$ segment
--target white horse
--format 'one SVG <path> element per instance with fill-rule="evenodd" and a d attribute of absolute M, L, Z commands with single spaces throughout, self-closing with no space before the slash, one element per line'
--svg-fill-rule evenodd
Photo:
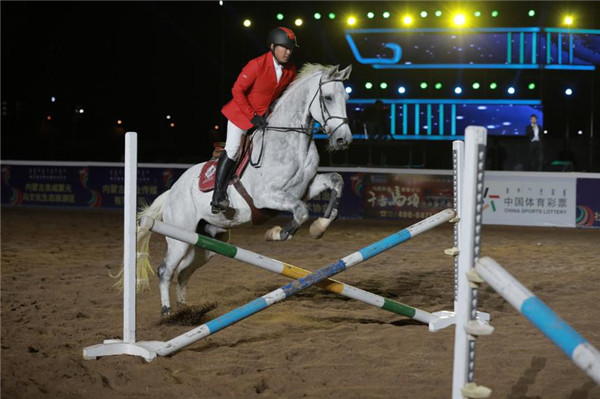
<path fill-rule="evenodd" d="M 277 102 L 268 120 L 266 129 L 255 133 L 254 148 L 250 163 L 241 180 L 254 202 L 255 207 L 293 213 L 293 220 L 285 227 L 276 226 L 268 230 L 265 236 L 267 240 L 289 240 L 310 215 L 305 202 L 326 190 L 331 190 L 331 199 L 326 212 L 311 225 L 310 235 L 319 239 L 337 215 L 337 208 L 343 187 L 343 178 L 337 173 L 317 174 L 319 158 L 316 146 L 312 136 L 312 126 L 316 120 L 328 136 L 331 150 L 344 149 L 351 143 L 352 137 L 346 113 L 347 94 L 342 82 L 350 76 L 351 66 L 339 71 L 337 67 L 307 64 Z M 230 228 L 251 221 L 251 208 L 234 187 L 230 185 L 227 192 L 231 205 L 226 213 L 212 214 L 210 205 L 212 193 L 199 191 L 197 182 L 204 163 L 189 168 L 168 191 L 160 195 L 154 202 L 139 213 L 140 217 L 144 215 L 167 222 L 185 229 L 214 237 Z M 194 271 L 209 260 L 215 254 L 166 237 L 168 245 L 167 253 L 158 271 L 163 316 L 170 313 L 169 285 L 176 269 L 178 276 L 177 294 L 179 303 L 185 304 L 187 282 Z M 142 254 L 137 258 L 146 259 L 151 232 L 140 230 L 138 234 L 138 247 Z M 150 267 L 149 263 L 138 262 L 138 276 L 141 268 Z"/>

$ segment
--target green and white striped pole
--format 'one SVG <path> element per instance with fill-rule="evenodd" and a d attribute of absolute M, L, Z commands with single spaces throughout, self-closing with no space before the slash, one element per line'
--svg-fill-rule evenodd
<path fill-rule="evenodd" d="M 258 254 L 230 244 L 217 240 L 144 216 L 140 221 L 140 227 L 149 229 L 153 232 L 161 234 L 204 249 L 209 250 L 227 257 L 232 258 L 293 279 L 299 279 L 310 274 L 310 271 Z M 332 279 L 327 279 L 315 285 L 332 292 L 407 317 L 429 324 L 437 319 L 430 313 L 380 296 Z M 451 210 L 445 210 L 431 217 L 440 223 L 435 223 L 428 225 L 434 227 L 453 218 L 455 213 Z"/>

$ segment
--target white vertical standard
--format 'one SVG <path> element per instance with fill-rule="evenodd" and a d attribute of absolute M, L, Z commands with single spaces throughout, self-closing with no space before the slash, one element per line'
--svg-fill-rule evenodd
<path fill-rule="evenodd" d="M 124 177 L 124 249 L 123 312 L 123 341 L 126 343 L 135 343 L 136 339 L 136 262 L 137 252 L 136 229 L 137 177 L 137 133 L 133 132 L 127 132 L 125 136 L 125 154 Z"/>
<path fill-rule="evenodd" d="M 456 139 L 453 143 L 452 157 L 453 161 L 453 208 L 456 214 L 455 218 L 450 220 L 454 225 L 454 240 L 453 247 L 445 250 L 445 254 L 452 256 L 454 261 L 454 306 L 452 311 L 439 311 L 432 314 L 437 318 L 429 323 L 429 330 L 433 332 L 438 331 L 451 325 L 455 324 L 455 315 L 457 308 L 458 284 L 458 255 L 460 251 L 459 239 L 461 230 L 460 215 L 460 208 L 462 192 L 462 183 L 464 179 L 464 164 L 465 160 L 464 147 L 464 142 Z M 490 317 L 488 313 L 477 311 L 477 319 L 484 324 L 489 323 Z"/>
<path fill-rule="evenodd" d="M 460 226 L 457 284 L 457 293 L 455 315 L 455 340 L 452 395 L 452 399 L 475 398 L 483 398 L 489 396 L 492 392 L 487 388 L 477 386 L 474 381 L 475 353 L 475 346 L 477 335 L 490 334 L 493 328 L 477 320 L 477 287 L 470 285 L 467 275 L 473 268 L 480 254 L 481 230 L 483 199 L 483 182 L 486 146 L 486 128 L 479 126 L 467 126 L 465 134 L 465 146 L 464 169 L 462 176 L 462 191 L 460 195 Z"/>
<path fill-rule="evenodd" d="M 106 340 L 101 344 L 84 348 L 83 353 L 84 359 L 93 360 L 103 356 L 126 354 L 140 356 L 149 361 L 156 357 L 155 347 L 161 346 L 156 342 L 136 342 L 136 259 L 137 255 L 136 240 L 137 173 L 137 132 L 127 132 L 125 136 L 124 195 L 124 249 L 123 320 L 123 340 L 114 339 Z"/>

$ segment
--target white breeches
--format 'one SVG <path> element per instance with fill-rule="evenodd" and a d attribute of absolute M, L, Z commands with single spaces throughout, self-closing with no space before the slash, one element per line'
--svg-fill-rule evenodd
<path fill-rule="evenodd" d="M 227 153 L 228 158 L 234 160 L 238 159 L 241 141 L 242 136 L 247 132 L 241 129 L 230 121 L 228 121 L 227 128 L 227 132 L 225 150 Z"/>

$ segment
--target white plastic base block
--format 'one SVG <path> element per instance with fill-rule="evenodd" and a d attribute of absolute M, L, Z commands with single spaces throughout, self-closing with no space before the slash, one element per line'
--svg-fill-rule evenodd
<path fill-rule="evenodd" d="M 159 341 L 144 341 L 133 343 L 126 343 L 121 340 L 105 340 L 104 343 L 84 348 L 83 353 L 84 360 L 95 360 L 100 357 L 118 355 L 123 355 L 123 354 L 142 357 L 148 362 L 152 361 L 157 355 L 156 351 L 160 348 L 165 346 L 165 342 Z"/>
<path fill-rule="evenodd" d="M 429 332 L 435 332 L 455 324 L 455 312 L 451 311 L 439 311 L 431 314 L 437 318 L 429 323 Z M 478 322 L 485 325 L 489 324 L 490 318 L 489 313 L 477 311 L 477 318 Z"/>

